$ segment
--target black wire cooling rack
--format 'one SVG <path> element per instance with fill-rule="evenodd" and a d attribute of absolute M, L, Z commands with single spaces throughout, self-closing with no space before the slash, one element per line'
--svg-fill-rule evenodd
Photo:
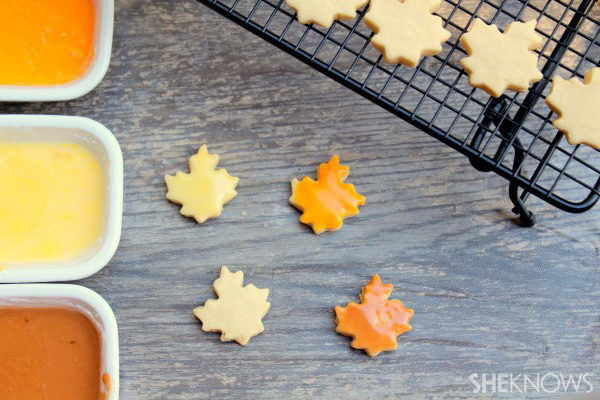
<path fill-rule="evenodd" d="M 593 0 L 443 0 L 441 9 L 437 12 L 452 35 L 439 55 L 426 58 L 415 68 L 385 64 L 380 54 L 369 44 L 373 33 L 361 21 L 367 8 L 361 10 L 354 21 L 336 21 L 330 29 L 298 24 L 293 11 L 281 0 L 198 0 L 227 18 L 386 109 L 467 156 L 474 167 L 481 171 L 492 171 L 509 180 L 509 195 L 523 226 L 532 226 L 535 222 L 534 216 L 524 204 L 531 194 L 565 211 L 577 213 L 589 210 L 600 198 L 600 152 L 585 146 L 571 146 L 551 124 L 554 116 L 543 100 L 550 90 L 552 76 L 557 75 L 567 78 L 575 76 L 581 79 L 587 70 L 600 64 L 599 22 L 600 8 Z M 458 40 L 476 16 L 503 29 L 514 20 L 538 20 L 537 31 L 544 39 L 543 47 L 538 52 L 543 79 L 532 86 L 527 93 L 509 94 L 497 99 L 491 97 L 481 90 L 471 88 L 459 61 L 466 53 Z"/>

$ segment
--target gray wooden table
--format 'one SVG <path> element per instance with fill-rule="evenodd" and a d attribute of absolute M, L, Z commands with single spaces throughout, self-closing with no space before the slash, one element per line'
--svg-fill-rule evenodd
<path fill-rule="evenodd" d="M 506 181 L 494 175 L 476 172 L 464 157 L 191 0 L 117 0 L 113 60 L 106 78 L 94 92 L 76 101 L 52 104 L 0 105 L 0 112 L 78 115 L 94 118 L 113 130 L 121 145 L 125 162 L 125 206 L 122 241 L 114 259 L 99 274 L 78 283 L 98 291 L 112 306 L 119 321 L 122 400 L 230 398 L 482 398 L 496 395 L 474 394 L 469 375 L 488 373 L 569 374 L 592 373 L 591 382 L 600 390 L 600 277 L 598 273 L 600 213 L 595 209 L 583 215 L 568 215 L 537 200 L 529 201 L 540 221 L 533 229 L 522 229 L 513 222 Z M 333 306 L 356 300 L 361 288 L 376 273 L 394 285 L 393 296 L 415 310 L 412 331 L 399 337 L 399 350 L 371 358 L 349 346 L 349 339 L 335 333 Z M 222 265 L 244 270 L 247 282 L 271 289 L 271 309 L 264 320 L 265 332 L 244 346 L 220 342 L 218 333 L 203 333 L 191 310 L 213 296 L 212 285 Z M 349 179 L 368 200 L 360 213 L 336 233 L 317 236 L 298 222 L 299 213 L 288 205 L 290 179 L 315 175 L 317 166 L 335 152 L 351 170 Z M 203 143 L 221 156 L 221 165 L 240 178 L 238 194 L 218 219 L 199 225 L 179 215 L 179 207 L 166 201 L 163 174 L 186 168 L 186 159 Z M 501 398 L 547 397 L 551 394 L 514 394 Z"/>

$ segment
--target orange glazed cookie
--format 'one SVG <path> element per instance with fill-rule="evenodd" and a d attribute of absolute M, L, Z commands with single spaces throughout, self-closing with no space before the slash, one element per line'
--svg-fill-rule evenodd
<path fill-rule="evenodd" d="M 356 17 L 357 10 L 364 6 L 369 0 L 286 0 L 286 4 L 297 12 L 297 19 L 302 24 L 309 24 L 313 23 L 329 29 L 335 20 L 339 20 L 352 19 Z"/>
<path fill-rule="evenodd" d="M 600 150 L 600 68 L 596 67 L 591 69 L 586 72 L 583 83 L 577 78 L 566 80 L 558 76 L 554 77 L 551 91 L 546 100 L 547 105 L 559 116 L 553 121 L 553 125 L 565 134 L 569 145 L 584 144 Z"/>
<path fill-rule="evenodd" d="M 369 356 L 376 356 L 382 351 L 397 349 L 397 336 L 412 329 L 409 322 L 414 313 L 412 309 L 405 308 L 398 299 L 387 300 L 393 288 L 391 284 L 382 284 L 378 275 L 374 275 L 369 284 L 363 288 L 360 298 L 361 303 L 350 302 L 345 308 L 335 306 L 336 320 L 336 332 L 353 338 L 351 346 L 357 349 L 364 349 Z"/>
<path fill-rule="evenodd" d="M 348 175 L 350 169 L 346 166 L 340 166 L 338 156 L 334 155 L 327 164 L 321 164 L 318 169 L 317 182 L 308 177 L 304 177 L 301 182 L 296 179 L 291 180 L 292 194 L 289 200 L 291 204 L 303 212 L 300 221 L 311 226 L 316 234 L 340 229 L 343 224 L 343 219 L 359 213 L 358 205 L 364 205 L 365 198 L 356 193 L 353 185 L 344 182 Z"/>
<path fill-rule="evenodd" d="M 543 76 L 537 67 L 538 56 L 532 51 L 540 47 L 543 39 L 535 32 L 536 21 L 532 20 L 525 23 L 515 21 L 508 25 L 504 33 L 500 32 L 495 24 L 489 25 L 477 18 L 473 23 L 469 31 L 461 36 L 460 41 L 467 51 L 467 56 L 460 61 L 469 76 L 469 84 L 473 87 L 482 89 L 492 96 L 499 97 L 507 90 L 522 92 L 526 91 L 531 84 L 539 81 Z"/>
<path fill-rule="evenodd" d="M 371 0 L 370 7 L 364 19 L 366 24 L 375 32 L 371 42 L 375 48 L 381 52 L 386 62 L 390 64 L 402 64 L 414 68 L 422 57 L 435 55 L 441 52 L 443 43 L 447 41 L 451 36 L 450 32 L 443 28 L 442 18 L 431 14 L 441 7 L 441 0 L 406 0 L 402 1 L 396 0 Z"/>

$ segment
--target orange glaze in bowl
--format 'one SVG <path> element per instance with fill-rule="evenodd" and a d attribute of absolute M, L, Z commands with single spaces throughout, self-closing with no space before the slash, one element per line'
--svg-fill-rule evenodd
<path fill-rule="evenodd" d="M 74 309 L 62 308 L 40 308 L 6 307 L 0 309 L 0 400 L 20 400 L 33 399 L 56 400 L 98 400 L 101 396 L 101 341 L 100 334 L 95 324 L 84 314 Z"/>
<path fill-rule="evenodd" d="M 93 44 L 94 26 L 94 6 L 91 0 L 0 0 L 0 85 L 58 85 L 67 83 L 83 76 L 89 66 L 94 54 Z"/>

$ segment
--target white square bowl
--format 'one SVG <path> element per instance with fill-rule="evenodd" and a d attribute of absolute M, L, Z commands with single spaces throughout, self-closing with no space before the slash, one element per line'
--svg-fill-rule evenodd
<path fill-rule="evenodd" d="M 44 282 L 77 280 L 91 276 L 107 265 L 112 258 L 120 242 L 123 205 L 123 161 L 120 147 L 115 137 L 105 126 L 88 118 L 64 116 L 18 115 L 0 116 L 0 142 L 62 142 L 79 144 L 90 150 L 98 159 L 105 175 L 106 189 L 103 226 L 97 245 L 81 257 L 72 261 L 47 263 L 42 262 L 20 263 L 0 263 L 0 283 Z"/>
<path fill-rule="evenodd" d="M 7 102 L 62 101 L 78 98 L 90 92 L 102 81 L 109 67 L 112 47 L 114 18 L 114 0 L 93 0 L 95 15 L 95 25 L 93 41 L 94 51 L 94 56 L 84 75 L 76 80 L 60 85 L 27 86 L 13 85 L 0 85 L 0 101 Z"/>
<path fill-rule="evenodd" d="M 119 400 L 119 354 L 118 331 L 117 323 L 112 309 L 104 299 L 95 292 L 82 286 L 63 284 L 18 284 L 16 285 L 0 285 L 0 308 L 9 307 L 28 307 L 32 308 L 43 307 L 57 307 L 74 309 L 88 316 L 96 325 L 101 335 L 102 351 L 102 363 L 101 370 L 102 374 L 107 373 L 110 377 L 110 392 L 108 400 Z M 104 391 L 104 386 L 100 389 Z"/>

